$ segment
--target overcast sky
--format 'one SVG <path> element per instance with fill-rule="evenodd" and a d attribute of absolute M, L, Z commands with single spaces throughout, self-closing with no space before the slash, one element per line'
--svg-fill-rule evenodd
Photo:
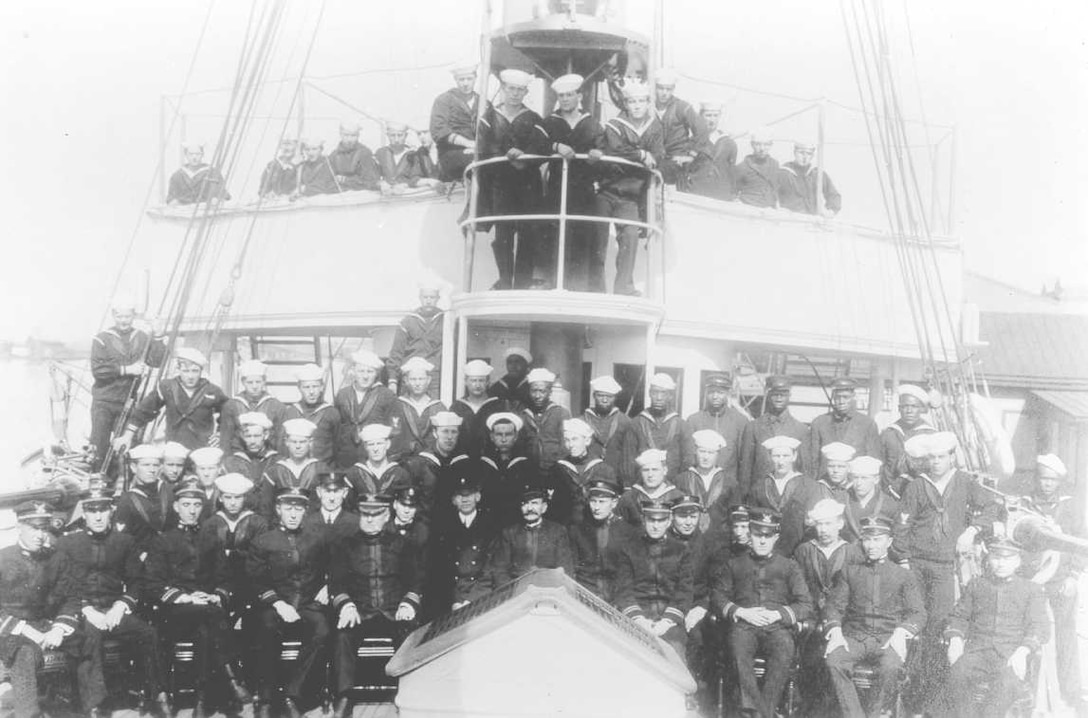
<path fill-rule="evenodd" d="M 4 203 L 5 261 L 0 272 L 0 338 L 37 334 L 69 340 L 96 332 L 119 259 L 136 225 L 146 192 L 157 176 L 160 97 L 180 93 L 209 5 L 202 0 L 113 0 L 81 1 L 5 0 L 0 6 L 0 92 L 6 108 L 0 121 L 9 159 L 0 183 Z M 969 268 L 1033 290 L 1059 276 L 1066 285 L 1088 284 L 1088 173 L 1085 168 L 1085 102 L 1088 91 L 1087 13 L 1083 2 L 912 2 L 907 17 L 903 0 L 885 0 L 890 37 L 906 114 L 957 128 L 955 215 Z M 844 217 L 884 226 L 861 116 L 833 104 L 860 104 L 837 2 L 668 0 L 666 58 L 684 75 L 677 94 L 691 100 L 718 99 L 728 103 L 727 129 L 737 134 L 807 106 L 806 102 L 747 92 L 741 87 L 801 98 L 829 98 L 824 165 L 844 195 Z M 432 97 L 450 83 L 444 68 L 477 52 L 480 21 L 478 5 L 465 0 L 423 0 L 395 3 L 330 0 L 308 73 L 312 78 L 368 70 L 397 70 L 314 81 L 317 85 L 376 115 L 425 125 Z M 241 0 L 217 0 L 189 89 L 220 88 L 231 84 L 250 3 Z M 294 0 L 268 77 L 289 77 L 300 63 L 319 2 Z M 226 94 L 207 93 L 183 100 L 187 136 L 213 140 Z M 916 130 L 918 169 L 948 191 L 951 141 L 944 140 L 935 174 L 925 144 L 938 142 L 949 130 Z M 351 113 L 313 90 L 307 93 L 308 131 L 333 137 L 337 118 Z M 777 158 L 790 160 L 788 138 L 816 132 L 814 112 L 778 126 Z M 269 90 L 262 104 L 271 116 L 283 111 L 289 92 Z M 630 17 L 644 24 L 649 0 L 637 0 Z"/>

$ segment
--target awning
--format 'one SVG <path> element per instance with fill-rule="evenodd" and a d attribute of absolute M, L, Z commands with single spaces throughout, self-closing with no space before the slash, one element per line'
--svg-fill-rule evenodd
<path fill-rule="evenodd" d="M 1038 390 L 1032 394 L 1077 420 L 1088 420 L 1088 392 L 1080 391 Z"/>

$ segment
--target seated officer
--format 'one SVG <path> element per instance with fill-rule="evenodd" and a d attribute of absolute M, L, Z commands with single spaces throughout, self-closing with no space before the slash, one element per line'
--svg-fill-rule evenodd
<path fill-rule="evenodd" d="M 204 491 L 196 480 L 179 486 L 175 494 L 173 509 L 178 522 L 158 536 L 153 543 L 147 556 L 145 585 L 149 598 L 158 604 L 161 625 L 169 641 L 193 639 L 196 669 L 194 718 L 210 715 L 206 704 L 210 683 L 221 671 L 237 703 L 248 703 L 252 697 L 239 681 L 241 675 L 225 608 L 230 598 L 228 586 L 228 565 L 217 552 L 206 551 L 199 539 L 199 518 L 205 498 Z"/>
<path fill-rule="evenodd" d="M 255 539 L 246 558 L 246 575 L 250 578 L 260 606 L 260 642 L 258 654 L 258 673 L 262 678 L 255 715 L 259 718 L 271 718 L 271 704 L 278 689 L 278 667 L 282 639 L 291 632 L 301 631 L 302 647 L 297 661 L 284 689 L 284 713 L 291 718 L 301 718 L 300 705 L 303 687 L 313 670 L 324 675 L 324 661 L 329 629 L 326 615 L 327 593 L 324 589 L 327 581 L 328 545 L 325 532 L 301 527 L 311 497 L 305 489 L 286 487 L 279 490 L 275 499 L 276 525 Z"/>
<path fill-rule="evenodd" d="M 57 551 L 67 570 L 71 588 L 77 595 L 71 596 L 82 615 L 86 650 L 94 656 L 101 670 L 103 639 L 108 637 L 120 641 L 133 657 L 141 675 L 143 692 L 148 702 L 157 695 L 165 702 L 165 694 L 160 695 L 162 676 L 155 628 L 133 614 L 139 603 L 138 591 L 143 577 L 142 552 L 132 535 L 114 529 L 112 522 L 114 502 L 112 493 L 101 487 L 94 487 L 84 494 L 79 504 L 85 528 L 65 535 L 57 542 Z M 104 685 L 96 687 L 102 695 L 93 695 L 94 682 L 87 683 L 82 672 L 78 676 L 84 708 L 89 710 L 100 704 L 107 692 Z"/>
<path fill-rule="evenodd" d="M 888 560 L 888 550 L 892 542 L 892 522 L 880 516 L 863 519 L 861 530 L 865 562 L 848 564 L 837 575 L 824 611 L 824 628 L 827 640 L 825 655 L 832 685 L 843 716 L 881 716 L 888 709 L 907 651 L 907 642 L 920 631 L 925 622 L 925 612 L 919 587 L 912 573 Z M 867 711 L 863 710 L 855 687 L 850 676 L 854 666 L 868 659 L 876 659 L 875 697 Z"/>
<path fill-rule="evenodd" d="M 43 651 L 60 648 L 73 655 L 80 655 L 83 639 L 76 631 L 78 624 L 73 605 L 66 605 L 65 589 L 67 582 L 60 558 L 47 545 L 54 512 L 50 504 L 43 502 L 26 502 L 16 507 L 15 512 L 18 523 L 18 535 L 15 543 L 0 550 L 0 659 L 9 675 L 16 716 L 40 717 L 37 677 Z M 85 706 L 97 716 L 97 707 L 105 695 L 100 660 L 95 653 L 80 658 L 79 670 L 81 697 Z"/>
<path fill-rule="evenodd" d="M 568 534 L 563 525 L 544 519 L 548 506 L 548 491 L 543 487 L 531 485 L 524 488 L 521 497 L 522 522 L 504 528 L 496 539 L 489 566 L 492 590 L 516 579 L 536 568 L 561 568 L 570 576 L 574 576 L 573 554 Z"/>
<path fill-rule="evenodd" d="M 684 657 L 687 638 L 684 619 L 692 605 L 693 585 L 692 557 L 687 545 L 678 539 L 667 534 L 673 520 L 670 504 L 651 500 L 642 505 L 643 529 L 641 536 L 625 542 L 617 549 L 614 605 L 643 629 L 661 638 L 671 645 L 680 657 Z"/>
<path fill-rule="evenodd" d="M 461 475 L 453 489 L 452 510 L 434 511 L 434 542 L 428 568 L 428 584 L 426 592 L 435 613 L 443 613 L 451 609 L 456 610 L 487 594 L 490 588 L 486 570 L 491 547 L 497 532 L 494 513 L 481 505 L 481 491 L 479 479 L 471 475 Z"/>
<path fill-rule="evenodd" d="M 1027 675 L 1028 659 L 1050 639 L 1051 624 L 1042 587 L 1016 575 L 1021 562 L 1021 547 L 1007 538 L 996 538 L 988 544 L 987 573 L 971 581 L 950 615 L 945 635 L 948 640 L 948 660 L 951 667 L 946 685 L 929 709 L 934 716 L 965 716 L 974 714 L 973 695 L 979 683 L 989 681 L 989 688 L 981 711 L 983 715 L 1005 715 Z"/>
<path fill-rule="evenodd" d="M 569 531 L 574 558 L 576 580 L 603 600 L 612 604 L 615 573 L 616 548 L 637 535 L 633 527 L 615 513 L 620 489 L 618 482 L 604 480 L 591 480 L 586 486 L 587 500 L 586 515 L 581 524 L 570 526 Z"/>
<path fill-rule="evenodd" d="M 743 714 L 772 718 L 787 680 L 795 649 L 793 626 L 812 615 L 812 602 L 800 568 L 796 562 L 774 552 L 779 536 L 781 517 L 777 512 L 753 507 L 750 511 L 750 550 L 727 560 L 716 577 L 711 596 L 712 609 L 728 624 L 726 642 L 729 662 L 733 667 L 739 689 L 739 707 Z M 754 660 L 758 653 L 766 658 L 766 669 L 762 686 L 758 685 L 754 669 Z"/>
<path fill-rule="evenodd" d="M 396 532 L 383 530 L 390 517 L 391 497 L 385 495 L 363 494 L 358 500 L 360 530 L 333 548 L 330 571 L 329 592 L 338 620 L 333 667 L 337 700 L 333 715 L 337 718 L 348 718 L 354 708 L 347 692 L 354 686 L 356 653 L 364 638 L 389 637 L 399 646 L 416 617 L 421 598 L 420 558 L 416 547 Z"/>

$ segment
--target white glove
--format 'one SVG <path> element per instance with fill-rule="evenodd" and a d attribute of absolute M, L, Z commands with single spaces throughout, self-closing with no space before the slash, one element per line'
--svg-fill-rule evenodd
<path fill-rule="evenodd" d="M 961 554 L 968 553 L 973 550 L 974 542 L 978 531 L 977 527 L 969 526 L 961 533 L 957 540 L 956 547 L 957 552 Z"/>
<path fill-rule="evenodd" d="M 950 641 L 947 652 L 947 656 L 950 666 L 955 664 L 963 655 L 965 646 L 964 639 L 958 636 L 953 636 Z"/>
<path fill-rule="evenodd" d="M 661 619 L 653 624 L 652 631 L 656 636 L 662 636 L 676 624 L 667 619 Z"/>
<path fill-rule="evenodd" d="M 108 624 L 106 614 L 90 606 L 87 606 L 82 609 L 82 614 L 87 622 L 100 631 L 109 631 L 111 627 Z"/>
<path fill-rule="evenodd" d="M 907 642 L 909 638 L 908 631 L 898 626 L 893 632 L 888 641 L 883 644 L 882 649 L 891 648 L 899 656 L 901 660 L 906 660 L 907 648 Z"/>
<path fill-rule="evenodd" d="M 288 623 L 294 623 L 300 620 L 300 617 L 296 609 L 292 606 L 284 601 L 277 601 L 273 606 L 282 620 Z"/>
<path fill-rule="evenodd" d="M 632 619 L 639 627 L 648 632 L 653 632 L 654 624 L 651 620 L 644 616 L 639 616 Z"/>
<path fill-rule="evenodd" d="M 316 602 L 322 605 L 328 605 L 329 601 L 328 594 L 328 586 L 324 584 L 316 596 L 315 599 Z"/>
<path fill-rule="evenodd" d="M 827 645 L 825 649 L 824 656 L 826 657 L 839 648 L 842 648 L 849 652 L 848 644 L 843 634 L 841 627 L 836 626 L 828 632 L 827 641 Z"/>
<path fill-rule="evenodd" d="M 338 629 L 349 628 L 353 627 L 361 623 L 361 617 L 356 606 L 352 603 L 348 603 L 341 609 L 337 627 Z"/>
<path fill-rule="evenodd" d="M 1027 659 L 1030 651 L 1025 647 L 1020 646 L 1009 657 L 1007 664 L 1019 680 L 1025 680 L 1027 669 Z"/>
<path fill-rule="evenodd" d="M 701 606 L 696 606 L 689 611 L 685 618 L 685 630 L 690 633 L 703 619 L 707 613 L 707 609 Z"/>
<path fill-rule="evenodd" d="M 416 610 L 410 603 L 401 603 L 398 607 L 395 616 L 395 621 L 412 621 L 416 615 Z"/>
<path fill-rule="evenodd" d="M 42 635 L 42 639 L 40 645 L 45 650 L 57 647 L 62 643 L 66 635 L 62 628 L 58 625 L 54 625 L 51 629 Z"/>
<path fill-rule="evenodd" d="M 118 626 L 124 616 L 128 611 L 128 607 L 122 601 L 117 601 L 104 615 L 107 630 L 111 630 Z"/>

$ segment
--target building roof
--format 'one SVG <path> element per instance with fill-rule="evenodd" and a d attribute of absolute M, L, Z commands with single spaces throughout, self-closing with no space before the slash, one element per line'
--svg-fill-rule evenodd
<path fill-rule="evenodd" d="M 964 300 L 978 306 L 981 312 L 1045 314 L 1088 314 L 1088 304 L 1081 293 L 1073 291 L 1067 293 L 1065 298 L 1060 300 L 988 277 L 965 270 L 963 288 Z"/>
<path fill-rule="evenodd" d="M 1038 390 L 1088 390 L 1088 316 L 1070 314 L 1008 313 L 984 312 L 980 316 L 980 339 L 989 344 L 978 349 L 982 372 L 991 384 L 999 386 L 1012 386 Z"/>
<path fill-rule="evenodd" d="M 1088 391 L 1071 391 L 1037 390 L 1032 393 L 1052 406 L 1067 414 L 1076 420 L 1083 420 L 1088 419 Z"/>

